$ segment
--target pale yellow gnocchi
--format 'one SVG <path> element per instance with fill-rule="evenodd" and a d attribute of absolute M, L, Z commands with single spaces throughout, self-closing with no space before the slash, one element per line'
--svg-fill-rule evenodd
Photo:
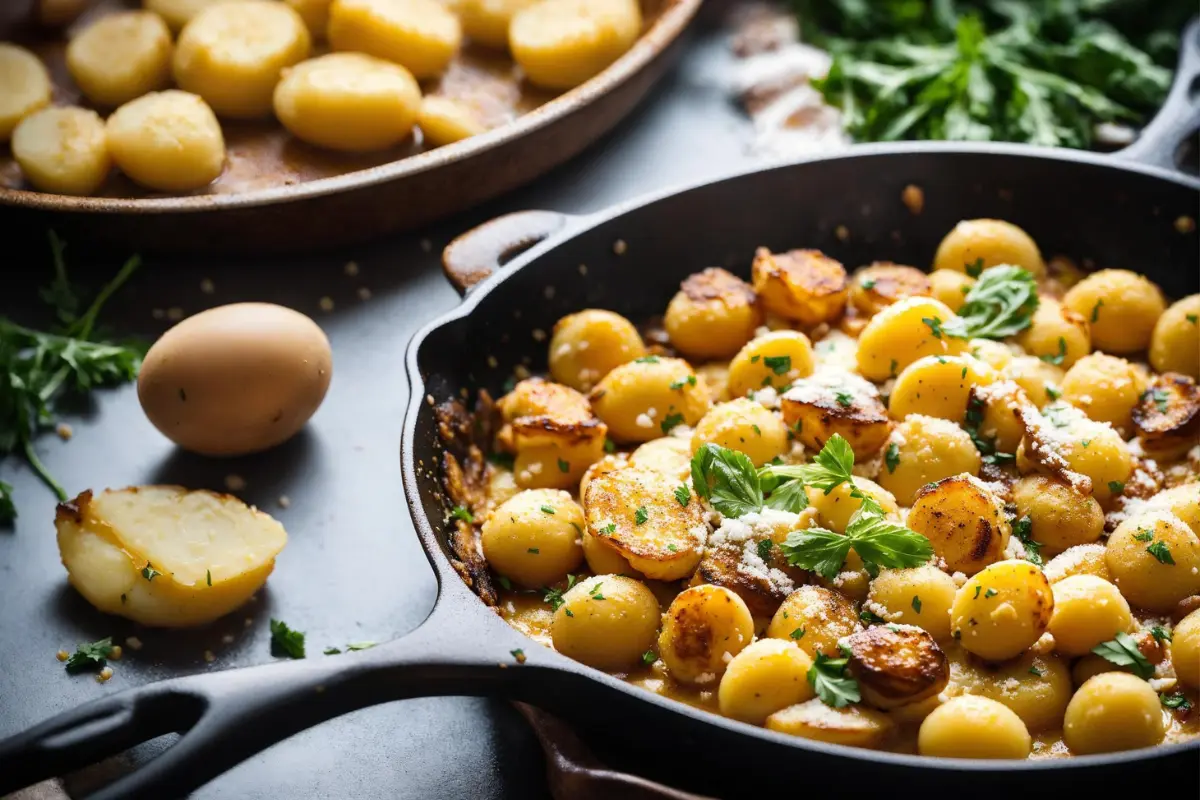
<path fill-rule="evenodd" d="M 105 16 L 90 25 L 70 40 L 66 53 L 67 66 L 75 83 L 90 101 L 98 105 L 115 107 L 148 93 L 166 88 L 171 80 L 172 38 L 167 25 L 159 15 L 146 11 L 128 11 Z"/>
<path fill-rule="evenodd" d="M 73 195 L 90 195 L 95 193 L 108 177 L 113 163 L 109 154 L 104 121 L 93 111 L 77 107 L 59 107 L 39 110 L 22 120 L 13 133 L 11 146 L 13 155 L 26 179 L 36 188 L 42 191 Z"/>
<path fill-rule="evenodd" d="M 514 59 L 532 83 L 550 89 L 570 89 L 595 76 L 631 48 L 641 32 L 642 20 L 640 5 L 636 0 L 539 0 L 514 13 L 508 27 L 508 45 Z"/>
<path fill-rule="evenodd" d="M 333 50 L 362 53 L 399 64 L 418 79 L 432 78 L 444 71 L 461 47 L 462 33 L 459 19 L 436 0 L 333 0 L 329 13 L 326 35 Z"/>
<path fill-rule="evenodd" d="M 52 89 L 49 73 L 39 58 L 27 49 L 5 42 L 0 42 L 0 142 L 8 141 L 19 122 L 33 112 L 50 104 Z"/>
<path fill-rule="evenodd" d="M 106 142 L 113 162 L 135 182 L 152 189 L 168 192 L 183 192 L 202 188 L 216 179 L 224 169 L 226 154 L 225 143 L 221 128 L 211 108 L 198 96 L 177 89 L 148 94 L 126 103 L 109 116 L 106 123 Z"/>

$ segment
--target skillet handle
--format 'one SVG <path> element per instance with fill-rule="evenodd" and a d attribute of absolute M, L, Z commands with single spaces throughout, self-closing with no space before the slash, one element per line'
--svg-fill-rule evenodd
<path fill-rule="evenodd" d="M 526 210 L 503 215 L 469 230 L 451 241 L 443 251 L 443 269 L 448 279 L 462 295 L 504 266 L 511 258 L 551 237 L 566 227 L 575 217 L 558 212 L 542 210 Z"/>
<path fill-rule="evenodd" d="M 182 732 L 182 738 L 155 759 L 97 791 L 90 800 L 182 797 L 249 757 L 305 729 L 360 708 L 404 698 L 440 695 L 537 696 L 539 683 L 553 683 L 534 648 L 520 666 L 504 647 L 529 641 L 513 631 L 511 637 L 472 614 L 453 613 L 443 601 L 420 627 L 401 639 L 360 652 L 273 663 L 249 668 L 199 674 L 155 683 L 111 695 L 63 713 L 0 743 L 0 797 L 33 783 L 77 769 L 165 733 Z"/>
<path fill-rule="evenodd" d="M 1132 144 L 1117 153 L 1117 157 L 1171 170 L 1177 170 L 1176 155 L 1181 145 L 1200 128 L 1200 28 L 1200 16 L 1191 20 L 1185 29 L 1181 41 L 1179 62 L 1174 80 L 1164 105 Z"/>

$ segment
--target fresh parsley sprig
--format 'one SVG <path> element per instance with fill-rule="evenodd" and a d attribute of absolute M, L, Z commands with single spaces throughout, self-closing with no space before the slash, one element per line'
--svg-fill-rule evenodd
<path fill-rule="evenodd" d="M 68 673 L 74 674 L 85 671 L 99 669 L 104 667 L 108 658 L 112 656 L 113 648 L 111 636 L 95 642 L 80 644 L 75 653 L 70 656 L 65 663 L 65 667 Z"/>
<path fill-rule="evenodd" d="M 692 483 L 697 495 L 709 501 L 714 508 L 726 517 L 736 518 L 763 510 L 763 493 L 758 473 L 749 457 L 742 453 L 707 442 L 698 450 L 691 462 Z"/>
<path fill-rule="evenodd" d="M 1029 327 L 1039 303 L 1035 278 L 1028 270 L 1014 266 L 996 266 L 984 271 L 967 295 L 957 317 L 943 323 L 942 327 L 947 336 L 963 339 L 979 338 L 1000 339 L 1012 336 Z"/>
<path fill-rule="evenodd" d="M 293 630 L 283 621 L 272 618 L 270 622 L 271 640 L 271 651 L 274 656 L 287 656 L 294 659 L 305 658 L 305 635 L 302 631 Z"/>
<path fill-rule="evenodd" d="M 1092 652 L 1116 665 L 1130 667 L 1134 674 L 1143 679 L 1148 679 L 1154 674 L 1154 667 L 1141 652 L 1135 639 L 1126 632 L 1118 632 L 1114 639 L 1102 643 L 1093 648 Z"/>
<path fill-rule="evenodd" d="M 840 708 L 861 700 L 861 692 L 856 680 L 846 675 L 849 658 L 845 656 L 835 659 L 818 652 L 813 664 L 807 672 L 807 680 L 812 686 L 818 698 L 825 704 L 835 708 Z"/>
<path fill-rule="evenodd" d="M 933 549 L 927 537 L 887 520 L 882 509 L 874 499 L 865 495 L 860 506 L 851 517 L 844 535 L 822 528 L 809 528 L 791 532 L 780 548 L 790 564 L 815 572 L 827 579 L 832 579 L 839 573 L 851 548 L 858 554 L 869 571 L 874 571 L 881 567 L 892 568 L 905 568 L 918 566 L 929 561 L 933 555 Z"/>
<path fill-rule="evenodd" d="M 792 465 L 768 465 L 759 472 L 762 477 L 779 480 L 797 479 L 807 486 L 823 490 L 827 494 L 843 482 L 853 482 L 854 452 L 848 441 L 839 434 L 834 434 L 827 441 L 820 452 L 815 456 L 812 464 Z"/>

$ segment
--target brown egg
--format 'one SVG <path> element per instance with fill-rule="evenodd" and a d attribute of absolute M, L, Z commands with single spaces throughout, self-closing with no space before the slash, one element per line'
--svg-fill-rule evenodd
<path fill-rule="evenodd" d="M 330 383 L 332 372 L 330 343 L 321 328 L 307 316 L 282 306 L 263 303 L 240 303 L 216 307 L 186 319 L 167 331 L 148 351 L 138 379 L 138 397 L 149 420 L 166 436 L 182 448 L 208 456 L 233 456 L 261 451 L 284 442 L 300 430 L 321 404 Z"/>

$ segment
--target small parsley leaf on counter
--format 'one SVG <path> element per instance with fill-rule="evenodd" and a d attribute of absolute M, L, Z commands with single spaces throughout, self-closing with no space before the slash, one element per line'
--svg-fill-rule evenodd
<path fill-rule="evenodd" d="M 107 659 L 112 655 L 113 649 L 111 636 L 98 641 L 79 645 L 75 653 L 70 656 L 65 663 L 65 667 L 68 673 L 74 674 L 85 671 L 103 668 L 106 664 Z"/>
<path fill-rule="evenodd" d="M 293 630 L 283 621 L 272 618 L 270 622 L 271 640 L 271 653 L 276 656 L 286 656 L 295 659 L 305 658 L 305 634 L 300 631 Z"/>

